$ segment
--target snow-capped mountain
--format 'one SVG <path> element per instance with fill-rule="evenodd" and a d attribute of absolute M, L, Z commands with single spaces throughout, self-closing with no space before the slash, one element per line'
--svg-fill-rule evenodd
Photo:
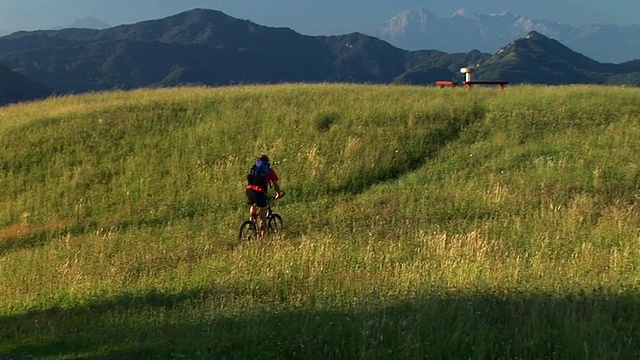
<path fill-rule="evenodd" d="M 617 63 L 640 58 L 640 25 L 623 26 L 590 24 L 578 27 L 573 27 L 567 24 L 527 17 L 507 12 L 492 14 L 477 14 L 464 9 L 459 10 L 448 17 L 438 17 L 426 9 L 404 11 L 391 18 L 384 26 L 373 35 L 389 42 L 393 45 L 408 50 L 434 49 L 451 53 L 466 52 L 474 49 L 492 53 L 498 51 L 504 44 L 525 36 L 531 31 L 535 31 L 548 37 L 560 41 L 574 49 L 598 61 Z"/>

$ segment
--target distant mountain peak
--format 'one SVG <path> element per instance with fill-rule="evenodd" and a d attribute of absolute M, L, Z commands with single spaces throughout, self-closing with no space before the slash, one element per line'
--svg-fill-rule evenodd
<path fill-rule="evenodd" d="M 78 28 L 99 29 L 97 30 L 106 29 L 112 26 L 108 24 L 91 16 L 83 17 L 84 18 L 75 19 L 70 26 L 72 28 Z"/>
<path fill-rule="evenodd" d="M 404 35 L 408 31 L 413 31 L 424 32 L 426 29 L 429 22 L 438 18 L 427 9 L 421 8 L 422 9 L 404 11 L 395 16 L 386 23 L 382 30 L 382 32 L 393 38 Z"/>
<path fill-rule="evenodd" d="M 536 31 L 530 31 L 526 36 L 527 39 L 535 39 L 541 36 L 545 37 L 543 35 Z"/>
<path fill-rule="evenodd" d="M 431 19 L 432 20 L 438 18 L 434 14 L 427 9 L 423 8 L 413 10 L 408 10 L 401 13 L 396 16 L 397 17 L 409 19 L 414 21 L 418 21 L 423 23 Z"/>
<path fill-rule="evenodd" d="M 435 17 L 435 16 L 432 12 L 425 8 L 421 8 L 416 10 L 410 11 L 410 13 L 416 14 L 420 14 L 424 16 L 431 17 Z"/>
<path fill-rule="evenodd" d="M 505 12 L 495 13 L 490 14 L 490 16 L 497 17 L 517 17 L 519 16 L 508 11 L 503 11 Z"/>
<path fill-rule="evenodd" d="M 548 21 L 540 21 L 514 14 L 508 11 L 495 14 L 477 14 L 465 8 L 461 8 L 450 17 L 439 18 L 424 9 L 417 11 L 406 11 L 399 14 L 388 22 L 378 31 L 376 35 L 398 47 L 410 50 L 418 50 L 426 48 L 456 53 L 476 49 L 487 52 L 496 52 L 507 43 L 525 37 L 527 33 L 534 30 L 541 34 L 557 39 L 569 36 L 573 30 L 569 27 Z"/>
<path fill-rule="evenodd" d="M 540 41 L 551 40 L 550 38 L 544 35 L 537 31 L 533 30 L 531 31 L 529 31 L 525 37 L 525 39 Z"/>
<path fill-rule="evenodd" d="M 499 54 L 504 55 L 507 53 L 516 53 L 518 57 L 526 57 L 534 59 L 539 62 L 543 61 L 547 61 L 552 58 L 556 58 L 568 63 L 579 64 L 580 67 L 588 69 L 594 69 L 602 64 L 573 50 L 556 40 L 550 38 L 537 31 L 530 31 L 524 38 L 518 39 L 501 49 Z"/>
<path fill-rule="evenodd" d="M 478 17 L 478 15 L 470 11 L 465 8 L 461 8 L 452 15 L 452 17 L 461 17 L 467 19 L 477 19 Z"/>

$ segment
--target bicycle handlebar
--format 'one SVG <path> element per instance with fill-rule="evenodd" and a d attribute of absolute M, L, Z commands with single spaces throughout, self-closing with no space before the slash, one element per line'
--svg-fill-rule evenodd
<path fill-rule="evenodd" d="M 276 199 L 275 195 L 269 196 L 269 198 L 274 200 L 278 200 L 284 197 L 285 193 L 286 192 L 282 191 L 280 193 L 280 197 Z"/>

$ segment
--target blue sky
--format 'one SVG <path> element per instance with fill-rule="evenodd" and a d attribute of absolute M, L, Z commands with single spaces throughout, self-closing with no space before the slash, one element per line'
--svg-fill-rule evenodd
<path fill-rule="evenodd" d="M 440 16 L 448 16 L 461 7 L 480 13 L 492 13 L 506 11 L 535 18 L 565 22 L 576 26 L 592 22 L 621 24 L 640 23 L 640 0 L 634 0 L 0 0 L 0 33 L 11 31 L 55 28 L 69 26 L 74 20 L 91 16 L 110 25 L 128 24 L 140 21 L 161 18 L 194 8 L 208 8 L 222 11 L 229 15 L 268 26 L 287 27 L 304 34 L 315 35 L 327 35 L 342 34 L 358 31 L 365 32 L 376 29 L 386 21 L 401 11 L 425 8 Z"/>

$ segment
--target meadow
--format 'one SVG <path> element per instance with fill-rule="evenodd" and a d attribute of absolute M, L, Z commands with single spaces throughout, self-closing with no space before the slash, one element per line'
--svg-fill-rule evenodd
<path fill-rule="evenodd" d="M 458 89 L 340 84 L 286 84 L 214 88 L 196 87 L 118 91 L 58 97 L 0 107 L 0 359 L 542 359 L 637 359 L 640 355 L 640 165 L 640 89 L 596 86 L 512 86 L 500 91 L 490 88 Z M 244 193 L 247 169 L 260 153 L 268 153 L 287 193 L 273 208 L 284 217 L 284 233 L 250 242 L 237 240 L 239 224 L 249 216 Z"/>

